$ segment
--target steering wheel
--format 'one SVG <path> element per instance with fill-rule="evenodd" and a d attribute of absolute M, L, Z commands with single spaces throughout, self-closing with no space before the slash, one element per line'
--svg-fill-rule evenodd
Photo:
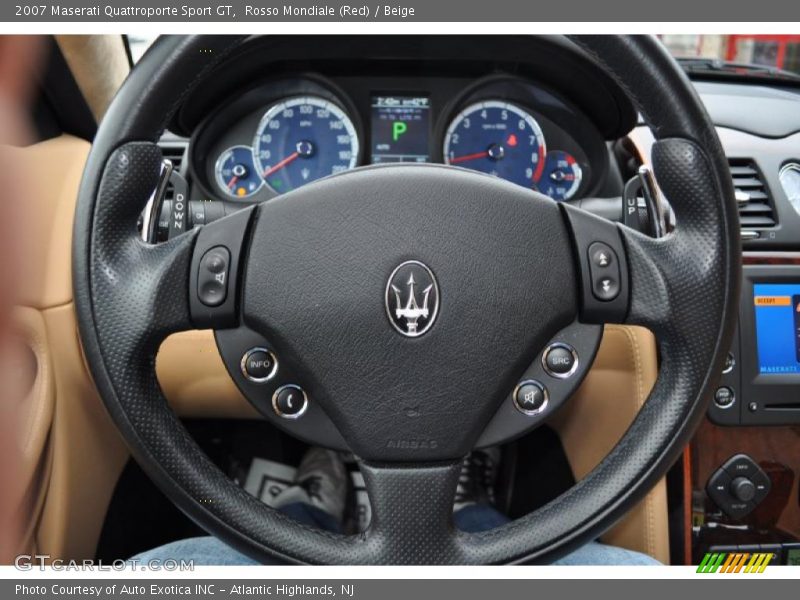
<path fill-rule="evenodd" d="M 643 497 L 674 461 L 700 421 L 731 342 L 740 282 L 739 219 L 727 164 L 714 128 L 688 80 L 655 38 L 593 35 L 573 39 L 623 86 L 655 134 L 652 159 L 656 179 L 675 212 L 676 229 L 657 240 L 492 177 L 438 164 L 365 167 L 329 177 L 158 245 L 145 244 L 137 233 L 136 220 L 157 185 L 162 157 L 156 143 L 182 99 L 207 73 L 249 42 L 246 38 L 201 36 L 161 38 L 134 68 L 100 126 L 81 184 L 74 234 L 74 292 L 83 348 L 98 391 L 135 457 L 159 488 L 203 528 L 253 558 L 317 564 L 485 564 L 552 561 L 599 535 Z M 155 376 L 155 356 L 162 341 L 172 333 L 201 326 L 222 330 L 240 322 L 271 340 L 280 360 L 302 379 L 309 401 L 325 413 L 360 462 L 372 509 L 371 523 L 362 535 L 339 535 L 298 524 L 242 490 L 205 456 L 167 404 Z M 637 417 L 614 449 L 590 474 L 557 499 L 516 521 L 483 533 L 461 533 L 452 524 L 452 505 L 461 462 L 547 340 L 575 319 L 590 323 L 628 323 L 648 327 L 657 338 L 661 361 L 657 382 Z M 616 285 L 604 293 L 590 247 L 601 241 L 617 260 Z M 222 271 L 222 287 L 208 283 Z M 399 290 L 403 304 L 388 305 Z M 414 276 L 416 291 L 406 285 Z"/>

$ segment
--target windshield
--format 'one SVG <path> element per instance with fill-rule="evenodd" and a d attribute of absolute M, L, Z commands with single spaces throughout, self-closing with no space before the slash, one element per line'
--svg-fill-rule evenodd
<path fill-rule="evenodd" d="M 800 35 L 758 35 L 738 34 L 732 35 L 710 34 L 695 35 L 691 34 L 671 34 L 659 36 L 674 57 L 681 59 L 706 59 L 706 69 L 719 71 L 726 66 L 731 66 L 731 73 L 741 76 L 767 77 L 777 75 L 781 72 L 800 74 Z M 703 65 L 702 61 L 683 61 L 684 67 L 689 68 L 696 74 Z M 747 66 L 761 67 L 744 73 L 741 68 Z"/>
<path fill-rule="evenodd" d="M 767 76 L 778 71 L 785 71 L 800 74 L 800 35 L 759 35 L 737 34 L 733 35 L 711 34 L 666 34 L 659 37 L 674 57 L 683 59 L 698 58 L 742 65 L 751 65 L 771 68 L 767 70 L 753 71 L 752 76 Z M 127 37 L 132 59 L 134 64 L 152 43 L 156 36 L 151 35 L 129 34 Z M 694 64 L 694 72 L 697 72 L 698 65 Z"/>

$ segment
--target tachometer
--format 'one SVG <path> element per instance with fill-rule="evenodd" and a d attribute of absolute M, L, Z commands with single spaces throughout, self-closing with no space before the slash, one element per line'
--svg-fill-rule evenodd
<path fill-rule="evenodd" d="M 582 180 L 582 169 L 574 157 L 566 152 L 558 150 L 549 152 L 546 157 L 544 168 L 540 177 L 535 183 L 534 189 L 558 201 L 567 200 L 573 197 L 578 190 Z"/>
<path fill-rule="evenodd" d="M 485 101 L 470 105 L 456 115 L 446 131 L 443 151 L 445 162 L 451 165 L 457 165 L 491 174 L 529 188 L 540 178 L 544 167 L 546 151 L 544 135 L 539 125 L 532 115 L 517 105 L 501 101 Z"/>
<path fill-rule="evenodd" d="M 253 143 L 253 154 L 256 166 L 265 183 L 276 192 L 283 193 L 325 176 L 352 168 L 356 165 L 359 152 L 359 139 L 352 121 L 339 106 L 328 100 L 315 96 L 302 96 L 284 100 L 270 107 L 261 119 Z"/>
<path fill-rule="evenodd" d="M 218 158 L 215 165 L 215 175 L 216 181 L 221 190 L 228 195 L 238 198 L 245 198 L 255 193 L 261 188 L 263 180 L 253 164 L 253 155 L 251 147 L 239 145 L 226 149 Z"/>

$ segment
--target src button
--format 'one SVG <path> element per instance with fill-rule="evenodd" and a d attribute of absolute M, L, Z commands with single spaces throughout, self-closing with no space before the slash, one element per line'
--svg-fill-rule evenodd
<path fill-rule="evenodd" d="M 207 251 L 201 259 L 200 264 L 197 283 L 198 287 L 197 292 L 199 300 L 205 305 L 211 307 L 220 306 L 227 298 L 228 276 L 230 265 L 230 252 L 224 246 L 217 246 Z"/>
<path fill-rule="evenodd" d="M 550 376 L 561 379 L 565 379 L 571 376 L 578 368 L 578 356 L 573 347 L 563 343 L 554 343 L 547 348 L 543 355 L 542 362 L 545 372 Z"/>

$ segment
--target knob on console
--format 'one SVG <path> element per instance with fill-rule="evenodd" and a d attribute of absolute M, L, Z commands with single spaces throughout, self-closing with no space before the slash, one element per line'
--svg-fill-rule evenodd
<path fill-rule="evenodd" d="M 730 483 L 730 492 L 733 497 L 742 502 L 750 502 L 755 496 L 756 488 L 753 482 L 745 477 L 737 477 Z"/>

